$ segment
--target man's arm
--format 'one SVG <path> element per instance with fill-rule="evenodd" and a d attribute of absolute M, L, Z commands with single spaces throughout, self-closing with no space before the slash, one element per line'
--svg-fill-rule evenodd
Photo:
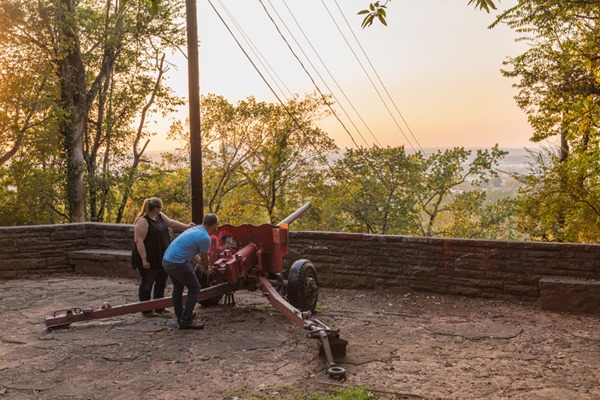
<path fill-rule="evenodd" d="M 194 256 L 193 260 L 196 265 L 201 265 L 205 274 L 210 276 L 210 271 L 208 267 L 209 265 L 209 259 L 208 254 L 204 253 L 200 253 L 195 256 Z"/>

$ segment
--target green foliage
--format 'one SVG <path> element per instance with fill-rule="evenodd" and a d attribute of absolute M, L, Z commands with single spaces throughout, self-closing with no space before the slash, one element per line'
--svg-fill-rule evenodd
<path fill-rule="evenodd" d="M 185 41 L 184 32 L 177 20 L 182 16 L 182 6 L 177 1 L 163 0 L 151 18 L 145 5 L 137 2 L 125 2 L 118 11 L 114 2 L 79 1 L 73 9 L 62 8 L 61 3 L 0 0 L 2 9 L 0 39 L 4 51 L 0 55 L 0 166 L 23 179 L 17 187 L 20 194 L 42 182 L 46 185 L 40 192 L 53 193 L 46 196 L 46 207 L 56 213 L 55 218 L 62 221 L 65 214 L 73 216 L 73 205 L 81 205 L 82 217 L 95 221 L 120 221 L 136 174 L 137 166 L 144 151 L 144 143 L 152 134 L 146 126 L 146 120 L 151 113 L 167 112 L 182 102 L 163 85 L 162 78 L 168 68 L 164 51 L 183 45 Z M 13 213 L 12 223 L 27 223 L 22 215 L 35 215 L 39 202 L 24 202 L 22 207 L 31 208 L 31 212 Z M 17 172 L 24 158 L 32 170 L 42 172 L 28 175 Z M 56 166 L 49 166 L 49 160 L 68 170 L 55 172 Z M 38 180 L 51 172 L 52 178 Z"/>
<path fill-rule="evenodd" d="M 457 194 L 449 205 L 449 214 L 451 217 L 445 226 L 443 226 L 444 236 L 451 237 L 513 240 L 526 238 L 516 229 L 515 212 L 515 199 L 508 197 L 502 198 L 492 203 L 486 202 L 487 198 L 487 192 L 483 191 L 473 190 Z"/>
<path fill-rule="evenodd" d="M 523 185 L 519 191 L 518 204 L 519 229 L 534 239 L 539 240 L 590 243 L 600 243 L 600 172 L 597 161 L 598 153 L 592 153 L 572 155 L 566 160 L 560 162 L 560 154 L 547 148 L 539 152 L 531 152 L 530 172 L 516 176 Z"/>
<path fill-rule="evenodd" d="M 496 10 L 496 6 L 494 1 L 490 0 L 469 0 L 468 5 L 475 4 L 475 8 L 479 8 L 480 10 L 484 10 L 489 13 L 491 9 L 492 10 Z"/>
<path fill-rule="evenodd" d="M 55 183 L 61 179 L 62 171 L 61 165 L 50 162 L 44 166 L 38 166 L 32 163 L 26 158 L 12 161 L 8 167 L 0 167 L 0 197 L 2 201 L 3 211 L 0 215 L 0 225 L 4 226 L 19 225 L 50 224 L 63 223 L 68 221 L 65 211 L 65 206 L 61 200 L 62 194 L 61 187 Z"/>
<path fill-rule="evenodd" d="M 386 6 L 389 0 L 386 0 L 383 4 L 379 1 L 370 4 L 369 9 L 358 12 L 358 15 L 366 15 L 362 22 L 361 28 L 363 28 L 371 26 L 375 19 L 376 19 L 385 26 L 387 26 L 386 17 L 387 17 L 386 10 Z"/>
<path fill-rule="evenodd" d="M 336 148 L 332 140 L 320 129 L 314 126 L 315 122 L 328 114 L 324 107 L 327 100 L 314 95 L 308 95 L 302 98 L 296 96 L 283 105 L 257 101 L 252 97 L 233 105 L 221 96 L 209 95 L 201 98 L 203 162 L 203 187 L 205 212 L 219 212 L 223 223 L 276 223 L 307 201 L 315 197 L 306 188 L 313 180 L 315 171 L 324 162 L 322 157 Z M 181 140 L 186 153 L 188 132 L 180 123 L 171 129 L 170 138 Z"/>
<path fill-rule="evenodd" d="M 546 1 L 522 1 L 499 16 L 496 23 L 505 23 L 524 36 L 529 44 L 528 50 L 504 63 L 509 67 L 503 72 L 506 76 L 519 79 L 515 85 L 519 90 L 516 102 L 527 114 L 534 131 L 531 141 L 538 142 L 556 138 L 558 150 L 532 153 L 529 173 L 517 177 L 523 184 L 519 198 L 519 227 L 534 239 L 576 242 L 598 242 L 598 214 L 600 203 L 597 190 L 599 157 L 600 97 L 600 60 L 597 55 L 600 51 L 600 27 L 595 23 L 600 17 L 600 9 L 597 2 L 576 2 L 564 0 Z"/>
<path fill-rule="evenodd" d="M 347 150 L 335 166 L 335 174 L 331 176 L 340 187 L 336 189 L 338 195 L 330 198 L 333 206 L 332 215 L 337 217 L 340 230 L 345 231 L 377 233 L 385 234 L 392 233 L 412 234 L 417 232 L 417 224 L 418 214 L 416 210 L 415 195 L 414 191 L 419 178 L 422 165 L 419 155 L 407 155 L 403 147 L 373 148 L 366 149 Z M 349 194 L 343 192 L 344 187 Z"/>
<path fill-rule="evenodd" d="M 330 171 L 324 170 L 314 176 L 325 175 L 324 179 L 314 179 L 304 183 L 312 191 L 314 208 L 299 220 L 296 229 L 433 236 L 452 236 L 503 239 L 512 239 L 520 237 L 514 228 L 512 200 L 503 198 L 495 201 L 488 201 L 486 192 L 477 187 L 497 175 L 495 170 L 499 160 L 507 153 L 496 148 L 481 150 L 471 157 L 471 152 L 461 148 L 439 151 L 427 157 L 417 154 L 408 155 L 403 147 L 389 148 L 351 149 L 346 151 Z"/>
<path fill-rule="evenodd" d="M 313 123 L 328 114 L 324 110 L 326 100 L 314 95 L 308 95 L 302 99 L 296 96 L 288 101 L 285 106 L 263 103 L 258 105 L 263 109 L 261 118 L 257 122 L 250 140 L 251 149 L 244 163 L 242 172 L 247 185 L 251 188 L 253 194 L 251 203 L 265 210 L 271 223 L 276 223 L 296 208 L 298 204 L 288 204 L 287 201 L 302 182 L 313 174 L 316 169 L 325 162 L 323 156 L 337 148 L 329 136 Z"/>
<path fill-rule="evenodd" d="M 505 23 L 526 37 L 530 45 L 526 52 L 505 62 L 511 68 L 502 72 L 507 76 L 521 79 L 515 85 L 519 90 L 517 104 L 528 114 L 534 133 L 532 140 L 538 142 L 554 136 L 564 135 L 571 146 L 596 130 L 599 122 L 598 101 L 600 90 L 598 85 L 600 61 L 597 56 L 599 49 L 597 38 L 600 33 L 600 28 L 595 24 L 587 23 L 600 17 L 598 5 L 593 2 L 575 2 L 563 0 L 551 2 L 543 1 L 523 1 L 498 17 L 498 22 Z"/>
<path fill-rule="evenodd" d="M 141 164 L 140 170 L 133 186 L 132 195 L 125 210 L 123 223 L 133 223 L 142 206 L 144 199 L 155 196 L 160 198 L 163 202 L 163 212 L 170 218 L 186 223 L 191 221 L 191 203 L 189 183 L 189 168 L 187 164 L 172 165 L 163 160 L 160 164 L 154 164 L 145 162 Z"/>
<path fill-rule="evenodd" d="M 361 28 L 370 27 L 376 19 L 383 25 L 387 27 L 387 12 L 386 14 L 387 3 L 391 0 L 385 0 L 384 2 L 378 1 L 369 4 L 369 8 L 358 12 L 358 15 L 365 15 L 365 16 L 361 24 Z M 475 8 L 479 8 L 480 10 L 484 10 L 489 13 L 492 10 L 496 10 L 495 0 L 469 0 L 468 5 L 474 4 Z"/>
<path fill-rule="evenodd" d="M 437 220 L 445 214 L 453 211 L 452 205 L 455 196 L 454 192 L 467 182 L 473 186 L 477 186 L 484 182 L 488 182 L 491 177 L 497 176 L 496 168 L 500 159 L 508 153 L 500 150 L 497 145 L 490 150 L 478 150 L 474 158 L 469 161 L 471 152 L 462 148 L 456 148 L 436 152 L 424 160 L 423 172 L 424 176 L 421 180 L 417 192 L 418 203 L 422 217 L 422 222 L 420 228 L 421 235 L 428 236 L 444 235 L 447 233 Z M 477 200 L 477 196 L 463 196 L 457 201 Z M 461 208 L 454 207 L 454 211 Z"/>

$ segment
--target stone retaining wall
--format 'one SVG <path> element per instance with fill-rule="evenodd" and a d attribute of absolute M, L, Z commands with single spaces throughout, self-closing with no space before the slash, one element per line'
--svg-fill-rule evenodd
<path fill-rule="evenodd" d="M 68 252 L 89 248 L 101 248 L 122 250 L 131 249 L 133 241 L 133 225 L 95 223 L 77 223 L 75 224 L 24 226 L 14 227 L 0 227 L 0 278 L 20 278 L 57 273 L 73 272 L 73 268 L 68 261 Z"/>
<path fill-rule="evenodd" d="M 311 260 L 317 269 L 321 285 L 348 288 L 400 287 L 415 290 L 516 300 L 537 300 L 540 296 L 539 280 L 543 277 L 556 276 L 600 280 L 600 246 L 595 245 L 429 238 L 319 232 L 290 232 L 291 249 L 299 252 L 301 257 Z M 0 278 L 19 278 L 45 274 L 76 272 L 67 255 L 79 250 L 96 249 L 132 250 L 133 225 L 93 223 L 74 224 L 13 227 L 0 227 Z M 115 252 L 126 269 L 122 252 Z M 131 268 L 122 275 L 131 276 Z"/>
<path fill-rule="evenodd" d="M 584 279 L 600 279 L 600 245 L 590 245 L 531 242 L 432 238 L 316 232 L 292 232 L 290 240 L 292 247 L 316 265 L 321 285 L 355 288 L 399 287 L 443 293 L 515 300 L 538 300 L 540 293 L 539 279 L 546 276 L 557 276 Z"/>

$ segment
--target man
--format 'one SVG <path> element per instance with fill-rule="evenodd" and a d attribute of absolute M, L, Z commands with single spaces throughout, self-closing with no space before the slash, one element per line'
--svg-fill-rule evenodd
<path fill-rule="evenodd" d="M 210 234 L 216 231 L 218 224 L 218 216 L 212 213 L 205 215 L 202 225 L 189 228 L 178 236 L 168 247 L 163 257 L 163 267 L 173 282 L 172 298 L 174 310 L 178 321 L 179 329 L 203 329 L 204 325 L 192 321 L 194 308 L 201 287 L 190 261 L 192 260 L 202 265 L 205 271 L 208 272 L 208 253 L 211 242 Z M 188 290 L 185 305 L 183 303 L 183 291 L 185 286 Z"/>

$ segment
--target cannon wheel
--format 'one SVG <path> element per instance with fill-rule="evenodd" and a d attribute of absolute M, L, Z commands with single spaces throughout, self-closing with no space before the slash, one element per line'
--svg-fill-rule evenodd
<path fill-rule="evenodd" d="M 208 277 L 200 267 L 196 267 L 195 270 L 196 275 L 201 286 L 201 288 L 207 288 L 211 286 L 208 280 Z M 218 306 L 223 296 L 222 295 L 215 297 L 200 301 L 198 303 L 205 307 Z"/>
<path fill-rule="evenodd" d="M 316 270 L 313 264 L 309 260 L 301 259 L 294 262 L 290 269 L 288 277 L 287 297 L 289 302 L 295 307 L 303 311 L 309 311 L 314 312 L 318 299 L 318 286 Z"/>

